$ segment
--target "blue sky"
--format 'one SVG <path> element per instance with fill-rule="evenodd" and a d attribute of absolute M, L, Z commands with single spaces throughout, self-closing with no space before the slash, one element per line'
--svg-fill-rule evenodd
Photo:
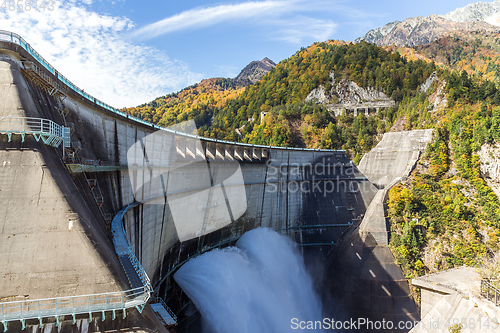
<path fill-rule="evenodd" d="M 290 56 L 298 50 L 316 41 L 331 39 L 353 40 L 363 35 L 369 30 L 396 20 L 433 14 L 445 14 L 474 1 L 454 0 L 404 2 L 393 0 L 380 1 L 364 0 L 342 1 L 320 0 L 206 1 L 187 0 L 183 1 L 81 0 L 55 1 L 54 11 L 30 11 L 12 12 L 0 9 L 0 29 L 16 32 L 22 36 L 63 74 L 76 84 L 98 98 L 117 107 L 132 106 L 149 101 L 156 97 L 179 90 L 204 78 L 217 77 L 235 77 L 248 62 L 266 57 L 278 62 Z"/>

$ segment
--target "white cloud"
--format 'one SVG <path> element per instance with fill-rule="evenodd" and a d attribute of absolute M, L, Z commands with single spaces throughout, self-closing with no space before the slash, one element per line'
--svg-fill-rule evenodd
<path fill-rule="evenodd" d="M 201 80 L 201 75 L 191 72 L 186 64 L 180 61 L 171 59 L 162 51 L 149 47 L 135 44 L 122 38 L 135 26 L 128 18 L 97 14 L 86 9 L 84 5 L 92 1 L 87 0 L 67 2 L 63 4 L 56 3 L 53 11 L 30 11 L 22 12 L 0 11 L 0 24 L 2 28 L 19 34 L 59 71 L 75 84 L 102 101 L 117 107 L 132 106 L 149 101 L 170 91 L 177 90 Z"/>
<path fill-rule="evenodd" d="M 293 10 L 297 1 L 272 1 L 248 2 L 237 4 L 229 4 L 207 7 L 191 9 L 148 25 L 132 33 L 132 37 L 144 39 L 150 39 L 160 35 L 182 30 L 205 27 L 217 24 L 225 21 L 246 19 L 265 16 L 274 16 L 281 13 Z"/>
<path fill-rule="evenodd" d="M 337 24 L 329 20 L 323 20 L 299 16 L 291 20 L 276 21 L 272 23 L 276 23 L 279 27 L 275 32 L 271 34 L 272 38 L 274 39 L 296 44 L 301 44 L 303 40 L 312 40 L 320 42 L 332 38 L 337 28 Z"/>
<path fill-rule="evenodd" d="M 295 14 L 300 12 L 315 11 L 332 11 L 332 3 L 328 4 L 321 0 L 272 0 L 268 1 L 253 1 L 236 4 L 227 4 L 191 9 L 150 24 L 131 32 L 131 38 L 145 40 L 165 34 L 192 29 L 197 29 L 227 22 L 245 22 L 251 25 L 262 25 L 276 27 L 272 39 L 298 44 L 303 43 L 304 39 L 308 37 L 318 38 L 318 40 L 330 38 L 336 26 L 333 21 L 315 19 Z M 345 11 L 346 8 L 333 4 L 340 11 Z"/>

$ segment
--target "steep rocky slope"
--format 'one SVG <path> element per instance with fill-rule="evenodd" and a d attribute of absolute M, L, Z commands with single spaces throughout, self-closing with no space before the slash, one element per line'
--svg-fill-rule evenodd
<path fill-rule="evenodd" d="M 435 15 L 425 17 L 409 18 L 401 22 L 393 22 L 388 24 L 381 28 L 371 30 L 363 37 L 356 39 L 356 42 L 365 41 L 379 45 L 389 45 L 393 44 L 399 46 L 413 46 L 420 45 L 432 42 L 446 35 L 447 33 L 455 31 L 492 31 L 499 32 L 499 28 L 486 22 L 481 21 L 467 22 L 460 22 L 452 21 L 443 17 Z"/>
<path fill-rule="evenodd" d="M 496 195 L 500 197 L 500 146 L 498 143 L 493 145 L 489 144 L 484 144 L 478 153 L 481 162 L 480 167 L 481 172 L 488 184 L 495 193 Z"/>
<path fill-rule="evenodd" d="M 379 101 L 388 101 L 390 100 L 388 96 L 372 87 L 363 88 L 354 82 L 347 78 L 341 79 L 336 85 L 333 71 L 330 75 L 333 87 L 328 92 L 322 84 L 317 88 L 313 89 L 308 95 L 305 100 L 306 102 L 315 100 L 316 101 L 323 104 L 338 103 L 350 103 L 354 104 L 366 102 Z"/>
<path fill-rule="evenodd" d="M 500 0 L 496 0 L 493 2 L 480 2 L 471 4 L 455 10 L 445 15 L 431 15 L 427 17 L 414 17 L 401 21 L 391 22 L 380 28 L 371 30 L 364 36 L 357 39 L 356 42 L 365 41 L 379 45 L 415 46 L 432 42 L 446 35 L 451 32 L 462 31 L 466 32 L 475 31 L 491 31 L 498 32 L 500 23 Z"/>
<path fill-rule="evenodd" d="M 445 15 L 444 14 L 444 18 L 452 21 L 461 22 L 484 21 L 494 25 L 499 25 L 500 23 L 499 19 L 500 5 L 500 0 L 496 0 L 493 2 L 481 2 L 470 4 L 464 7 L 456 9 L 456 10 Z"/>

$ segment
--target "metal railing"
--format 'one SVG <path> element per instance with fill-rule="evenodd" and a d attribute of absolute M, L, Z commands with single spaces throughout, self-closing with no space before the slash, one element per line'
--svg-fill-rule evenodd
<path fill-rule="evenodd" d="M 65 297 L 18 301 L 0 303 L 0 321 L 5 322 L 17 320 L 38 319 L 49 317 L 56 317 L 68 315 L 84 314 L 130 308 L 144 304 L 149 299 L 149 290 L 145 287 L 141 287 L 135 289 L 119 292 L 106 293 Z"/>
<path fill-rule="evenodd" d="M 156 297 L 156 302 L 161 304 L 165 309 L 174 321 L 177 322 L 177 317 L 173 312 L 167 305 L 161 297 Z"/>
<path fill-rule="evenodd" d="M 205 141 L 251 147 L 260 148 L 267 148 L 291 150 L 304 151 L 342 152 L 346 150 L 315 149 L 309 148 L 276 147 L 272 146 L 257 145 L 244 143 L 232 142 L 216 139 L 201 137 L 169 129 L 153 124 L 123 112 L 97 99 L 80 88 L 64 76 L 58 72 L 19 35 L 5 30 L 0 30 L 0 41 L 10 42 L 19 45 L 31 55 L 44 67 L 51 73 L 55 75 L 63 84 L 74 92 L 82 97 L 86 100 L 114 113 L 118 114 L 130 120 L 158 130 L 162 130 L 187 137 L 198 139 Z"/>
<path fill-rule="evenodd" d="M 481 295 L 487 299 L 487 300 L 491 301 L 496 305 L 494 306 L 499 306 L 500 304 L 500 289 L 499 289 L 491 284 L 490 281 L 486 280 L 482 280 L 481 283 Z"/>
<path fill-rule="evenodd" d="M 11 141 L 12 134 L 20 134 L 24 143 L 25 135 L 28 134 L 33 135 L 38 142 L 41 138 L 45 144 L 55 147 L 57 147 L 64 141 L 63 147 L 70 147 L 70 136 L 69 138 L 70 128 L 62 126 L 48 119 L 25 117 L 0 117 L 0 133 L 6 133 L 8 136 L 8 141 Z"/>
<path fill-rule="evenodd" d="M 5 302 L 0 303 L 0 321 L 4 327 L 4 331 L 6 331 L 8 322 L 15 321 L 21 321 L 23 329 L 25 328 L 25 321 L 29 319 L 38 319 L 41 327 L 43 318 L 55 318 L 59 324 L 59 317 L 69 315 L 73 316 L 73 325 L 75 322 L 75 316 L 79 314 L 88 314 L 90 322 L 92 319 L 92 313 L 102 313 L 102 320 L 105 320 L 105 311 L 112 311 L 112 319 L 115 319 L 117 310 L 121 310 L 124 319 L 126 316 L 126 309 L 135 307 L 142 312 L 142 307 L 146 304 L 151 294 L 151 287 L 148 285 L 125 291 L 63 297 L 29 300 Z"/>
<path fill-rule="evenodd" d="M 19 35 L 15 33 L 7 31 L 0 30 L 0 41 L 4 41 L 16 44 L 21 46 L 25 50 L 52 74 L 55 74 L 55 68 L 53 67 L 37 52 Z"/>
<path fill-rule="evenodd" d="M 132 264 L 137 274 L 141 280 L 144 285 L 149 287 L 152 290 L 150 279 L 142 266 L 132 250 L 128 239 L 126 235 L 123 223 L 123 215 L 131 209 L 139 205 L 141 202 L 136 202 L 119 211 L 118 213 L 112 221 L 111 230 L 112 228 L 113 242 L 115 250 L 119 257 L 123 256 L 127 256 Z"/>

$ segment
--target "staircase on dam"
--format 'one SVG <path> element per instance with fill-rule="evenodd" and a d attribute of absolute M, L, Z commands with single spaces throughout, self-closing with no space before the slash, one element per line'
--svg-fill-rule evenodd
<path fill-rule="evenodd" d="M 408 332 L 409 328 L 397 329 L 399 323 L 414 322 L 420 319 L 415 303 L 410 294 L 408 282 L 396 262 L 388 246 L 389 238 L 389 225 L 384 205 L 387 199 L 388 191 L 404 177 L 408 177 L 415 166 L 421 153 L 432 138 L 433 130 L 415 130 L 413 131 L 386 133 L 377 146 L 364 156 L 359 165 L 359 169 L 378 189 L 366 212 L 361 223 L 346 234 L 331 260 L 328 270 L 335 281 L 332 292 L 336 306 L 332 311 L 341 318 L 366 318 L 372 321 L 391 321 L 394 325 L 394 329 L 380 330 L 388 332 Z M 372 332 L 373 328 L 361 327 L 358 332 Z"/>
<path fill-rule="evenodd" d="M 160 329 L 154 319 L 154 310 L 144 306 L 149 299 L 160 299 L 177 314 L 182 312 L 189 300 L 176 288 L 171 276 L 177 268 L 191 258 L 211 249 L 232 244 L 246 231 L 259 227 L 269 227 L 287 235 L 304 247 L 326 248 L 328 252 L 354 224 L 358 223 L 378 190 L 350 160 L 345 151 L 285 148 L 242 144 L 204 138 L 178 130 L 164 129 L 127 115 L 89 95 L 72 83 L 49 64 L 18 35 L 0 31 L 0 119 L 5 123 L 16 121 L 17 127 L 0 127 L 0 216 L 0 320 L 7 331 L 16 332 L 26 328 L 35 331 L 70 331 L 92 326 L 92 330 Z M 169 142 L 165 151 L 161 142 Z"/>

